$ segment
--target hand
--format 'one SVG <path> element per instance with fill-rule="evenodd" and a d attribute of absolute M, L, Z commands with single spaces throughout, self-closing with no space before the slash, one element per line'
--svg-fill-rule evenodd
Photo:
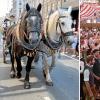
<path fill-rule="evenodd" d="M 98 75 L 93 74 L 96 79 L 99 80 L 100 80 L 100 77 L 96 76 Z"/>

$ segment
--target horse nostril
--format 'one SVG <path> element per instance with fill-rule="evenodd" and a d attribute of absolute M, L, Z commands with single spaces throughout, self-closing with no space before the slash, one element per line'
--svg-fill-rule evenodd
<path fill-rule="evenodd" d="M 40 33 L 34 31 L 32 32 L 30 32 L 29 35 L 29 43 L 32 44 L 38 40 L 39 38 L 38 34 Z"/>

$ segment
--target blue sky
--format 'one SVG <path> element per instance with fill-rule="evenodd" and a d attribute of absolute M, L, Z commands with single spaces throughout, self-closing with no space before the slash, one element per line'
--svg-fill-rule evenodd
<path fill-rule="evenodd" d="M 7 14 L 10 10 L 12 6 L 12 0 L 0 0 L 0 17 L 2 17 L 6 15 L 6 12 Z"/>

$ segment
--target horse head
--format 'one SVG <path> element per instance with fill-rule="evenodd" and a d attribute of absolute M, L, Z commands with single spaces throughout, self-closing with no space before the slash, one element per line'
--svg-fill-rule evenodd
<path fill-rule="evenodd" d="M 70 43 L 72 43 L 71 38 L 74 38 L 74 34 L 73 29 L 74 28 L 73 25 L 75 20 L 73 21 L 72 11 L 72 7 L 70 6 L 67 10 L 61 9 L 59 9 L 59 16 L 58 20 L 57 24 L 58 22 L 57 27 L 58 25 L 57 29 L 57 33 L 61 34 L 63 36 L 63 40 L 66 45 L 68 45 L 70 41 Z"/>
<path fill-rule="evenodd" d="M 69 7 L 68 10 L 60 9 L 58 10 L 59 14 L 59 17 L 57 21 L 57 33 L 62 34 L 60 35 L 68 36 L 72 34 L 72 25 L 73 23 L 71 15 L 72 7 Z"/>
<path fill-rule="evenodd" d="M 22 28 L 21 29 L 25 32 L 21 33 L 24 35 L 24 39 L 20 39 L 23 46 L 28 49 L 34 49 L 38 44 L 41 39 L 41 33 L 40 35 L 41 31 L 42 18 L 40 14 L 41 8 L 41 4 L 38 5 L 37 9 L 33 8 L 30 8 L 29 4 L 26 4 L 26 10 L 22 17 L 20 22 L 20 26 L 18 26 Z"/>
<path fill-rule="evenodd" d="M 72 28 L 73 21 L 71 15 L 72 8 L 70 6 L 67 10 L 63 9 L 60 9 L 56 11 L 48 17 L 48 19 L 44 26 L 45 33 L 45 37 L 49 38 L 47 40 L 47 41 L 50 40 L 48 43 L 48 44 L 52 44 L 53 42 L 53 45 L 59 44 L 55 47 L 55 50 L 58 46 L 59 48 L 62 42 L 62 38 L 63 40 L 65 36 L 69 36 L 73 35 Z M 54 46 L 51 47 L 54 48 Z"/>

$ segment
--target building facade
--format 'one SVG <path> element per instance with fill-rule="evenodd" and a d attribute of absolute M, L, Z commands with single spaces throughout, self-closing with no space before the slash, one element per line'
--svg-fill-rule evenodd
<path fill-rule="evenodd" d="M 34 0 L 24 0 L 24 8 L 27 2 L 31 7 L 34 7 Z"/>
<path fill-rule="evenodd" d="M 27 3 L 32 7 L 38 8 L 37 7 L 40 2 L 42 5 L 43 1 L 44 0 L 25 0 L 24 3 L 25 4 Z"/>
<path fill-rule="evenodd" d="M 24 0 L 13 0 L 13 6 L 10 12 L 10 16 L 15 16 L 15 22 L 17 23 L 20 17 L 22 12 L 23 12 L 24 6 Z"/>
<path fill-rule="evenodd" d="M 58 9 L 59 8 L 65 8 L 65 9 L 69 7 L 70 6 L 72 6 L 74 8 L 79 8 L 79 0 L 43 0 L 43 6 L 42 10 L 43 8 L 42 15 L 44 19 L 45 19 L 49 12 L 53 10 L 54 11 Z"/>
<path fill-rule="evenodd" d="M 69 8 L 67 7 L 72 6 L 74 9 L 75 7 L 78 8 L 79 4 L 79 0 L 13 0 L 13 7 L 11 13 L 11 14 L 15 16 L 15 21 L 17 22 L 20 17 L 20 16 L 22 12 L 24 8 L 25 10 L 25 7 L 26 3 L 30 3 L 28 4 L 32 7 L 38 8 L 37 7 L 40 2 L 42 4 L 42 8 L 41 13 L 44 20 L 45 20 L 45 19 L 48 15 L 49 12 L 53 10 L 54 11 L 58 9 L 59 8 Z"/>
<path fill-rule="evenodd" d="M 25 4 L 28 3 L 29 3 L 29 5 L 34 7 L 37 8 L 38 4 L 41 3 L 42 5 L 42 11 L 41 12 L 43 19 L 45 19 L 50 11 L 52 10 L 56 11 L 54 10 L 58 10 L 57 9 L 62 7 L 63 8 L 69 8 L 67 7 L 72 6 L 74 8 L 79 6 L 79 0 L 25 0 Z"/>

